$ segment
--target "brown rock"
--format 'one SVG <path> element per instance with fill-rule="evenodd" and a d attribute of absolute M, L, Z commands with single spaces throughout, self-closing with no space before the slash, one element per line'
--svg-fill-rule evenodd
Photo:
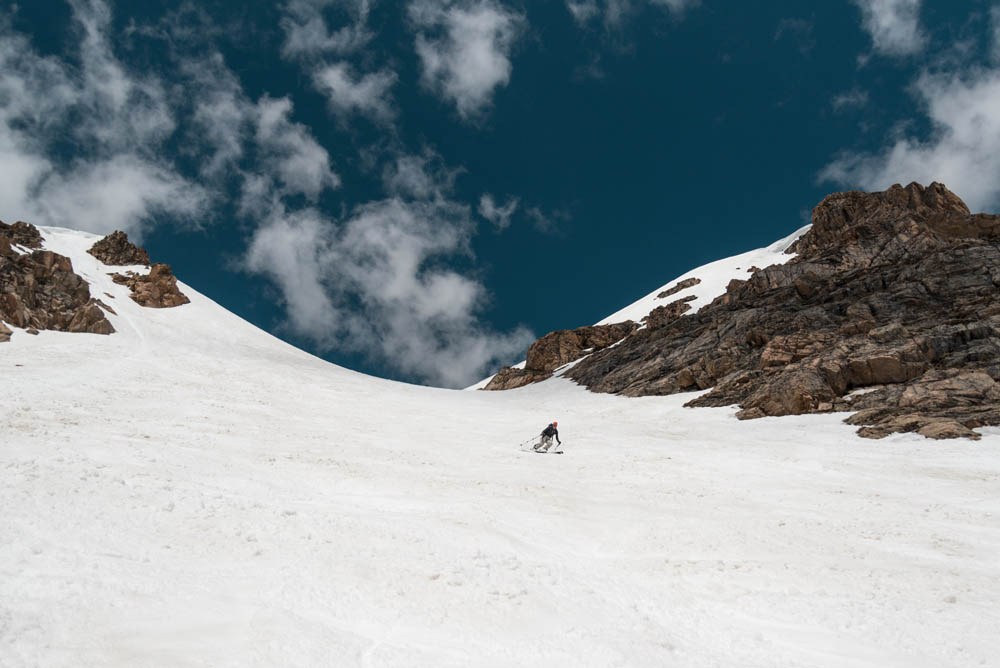
<path fill-rule="evenodd" d="M 679 300 L 674 301 L 664 306 L 660 306 L 652 310 L 644 319 L 648 328 L 654 329 L 666 326 L 691 309 L 689 302 L 698 298 L 694 295 L 690 295 Z"/>
<path fill-rule="evenodd" d="M 687 279 L 680 281 L 675 285 L 668 289 L 659 293 L 657 296 L 658 299 L 666 298 L 688 288 L 701 283 L 700 278 L 692 277 Z"/>
<path fill-rule="evenodd" d="M 8 225 L 0 222 L 0 237 L 5 237 L 8 241 L 8 245 L 12 243 L 30 249 L 40 249 L 42 245 L 43 240 L 39 231 L 35 226 L 22 221 L 18 221 L 12 225 Z M 4 245 L 0 242 L 0 246 Z"/>
<path fill-rule="evenodd" d="M 150 259 L 147 252 L 142 248 L 131 243 L 125 233 L 120 231 L 115 231 L 94 244 L 87 252 L 97 258 L 104 264 L 114 266 L 141 265 L 150 265 Z"/>
<path fill-rule="evenodd" d="M 10 338 L 13 333 L 11 329 L 6 326 L 4 322 L 0 321 L 0 342 L 9 342 Z"/>
<path fill-rule="evenodd" d="M 821 404 L 832 402 L 836 397 L 832 389 L 822 376 L 813 369 L 801 368 L 791 372 L 775 376 L 770 383 L 758 389 L 744 402 L 744 410 L 737 414 L 737 418 L 746 419 L 749 415 L 758 416 L 757 412 L 747 415 L 746 410 L 756 408 L 764 415 L 773 416 L 791 415 L 816 412 L 821 412 L 819 408 Z"/>
<path fill-rule="evenodd" d="M 928 438 L 935 439 L 964 438 L 968 438 L 972 440 L 979 440 L 982 436 L 954 420 L 945 419 L 943 420 L 931 422 L 918 429 L 918 433 Z"/>
<path fill-rule="evenodd" d="M 598 326 L 587 326 L 572 330 L 561 330 L 553 332 L 540 339 L 530 347 L 527 353 L 525 370 L 536 373 L 550 372 L 583 356 L 589 351 L 602 349 L 619 341 L 639 327 L 632 321 Z"/>
<path fill-rule="evenodd" d="M 130 271 L 125 274 L 112 274 L 112 278 L 115 283 L 127 285 L 132 292 L 131 296 L 133 300 L 145 307 L 158 308 L 166 308 L 178 306 L 191 302 L 184 294 L 180 292 L 169 265 L 158 263 L 152 265 L 149 275 L 140 275 Z"/>
<path fill-rule="evenodd" d="M 100 334 L 112 334 L 115 330 L 95 301 L 91 300 L 88 304 L 80 307 L 74 314 L 67 328 L 68 332 L 82 332 Z"/>
<path fill-rule="evenodd" d="M 536 373 L 522 369 L 505 366 L 497 373 L 483 389 L 491 391 L 515 389 L 536 382 L 547 379 L 553 375 L 550 373 Z"/>
<path fill-rule="evenodd" d="M 20 246 L 40 245 L 41 241 L 36 228 L 25 223 L 18 223 L 13 226 L 4 226 L 4 236 L 0 237 L 0 250 L 5 248 L 7 252 L 0 252 L 0 317 L 16 326 L 31 330 L 47 329 L 65 331 L 80 331 L 107 333 L 114 331 L 102 312 L 95 305 L 96 313 L 91 310 L 92 303 L 88 285 L 84 279 L 75 273 L 69 258 L 47 250 L 35 250 L 29 253 L 13 252 L 10 239 L 15 238 Z"/>

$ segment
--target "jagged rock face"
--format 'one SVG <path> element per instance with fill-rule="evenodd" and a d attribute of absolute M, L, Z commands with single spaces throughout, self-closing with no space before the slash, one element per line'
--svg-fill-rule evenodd
<path fill-rule="evenodd" d="M 150 258 L 145 250 L 131 243 L 125 233 L 120 231 L 115 231 L 94 244 L 87 252 L 95 257 L 105 264 L 113 266 L 150 265 Z"/>
<path fill-rule="evenodd" d="M 615 343 L 627 336 L 639 326 L 635 322 L 630 321 L 625 323 L 583 327 L 573 330 L 561 330 L 553 332 L 540 339 L 528 349 L 524 370 L 505 366 L 486 386 L 485 390 L 499 390 L 512 389 L 549 378 L 554 370 L 564 365 L 577 360 L 594 350 L 602 349 Z"/>
<path fill-rule="evenodd" d="M 11 225 L 0 222 L 0 239 L 6 237 L 7 245 L 14 244 L 31 249 L 40 249 L 42 244 L 42 238 L 37 228 L 29 223 L 19 221 Z M 1 246 L 4 241 L 0 241 Z"/>
<path fill-rule="evenodd" d="M 746 281 L 732 280 L 725 294 L 693 315 L 667 311 L 646 320 L 649 325 L 614 348 L 594 353 L 566 374 L 595 391 L 641 396 L 711 388 L 710 392 L 688 403 L 692 406 L 741 405 L 740 418 L 859 409 L 849 422 L 863 426 L 861 436 L 879 437 L 898 431 L 915 431 L 932 438 L 975 435 L 971 428 L 1000 424 L 1000 397 L 996 384 L 1000 370 L 1000 216 L 970 214 L 964 203 L 944 186 L 912 184 L 878 193 L 844 192 L 827 197 L 813 212 L 813 228 L 789 250 L 799 254 L 788 263 L 757 270 Z M 876 388 L 858 397 L 846 396 L 858 388 Z"/>
<path fill-rule="evenodd" d="M 111 334 L 114 330 L 96 301 L 91 298 L 87 282 L 74 272 L 70 259 L 50 251 L 38 250 L 22 254 L 13 249 L 12 242 L 25 247 L 41 247 L 41 237 L 36 228 L 24 222 L 0 229 L 0 319 L 20 328 Z M 6 334 L 0 331 L 0 340 L 10 340 L 10 331 L 5 326 Z"/>
<path fill-rule="evenodd" d="M 111 274 L 115 283 L 127 285 L 132 291 L 131 298 L 142 306 L 154 308 L 164 308 L 175 307 L 191 302 L 177 287 L 176 279 L 169 265 L 160 263 L 152 264 L 149 275 L 139 275 L 133 272 L 125 274 Z"/>

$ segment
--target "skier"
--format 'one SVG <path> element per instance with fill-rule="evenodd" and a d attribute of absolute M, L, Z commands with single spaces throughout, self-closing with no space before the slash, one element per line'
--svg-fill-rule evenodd
<path fill-rule="evenodd" d="M 536 452 L 547 452 L 551 446 L 553 437 L 555 437 L 556 441 L 561 445 L 561 441 L 559 438 L 557 427 L 557 422 L 553 421 L 540 434 L 541 437 L 539 441 L 532 449 Z"/>

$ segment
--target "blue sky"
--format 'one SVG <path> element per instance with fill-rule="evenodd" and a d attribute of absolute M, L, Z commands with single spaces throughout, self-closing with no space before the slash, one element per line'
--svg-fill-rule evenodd
<path fill-rule="evenodd" d="M 245 318 L 311 352 L 359 371 L 414 382 L 460 387 L 521 356 L 529 343 L 548 331 L 592 323 L 694 266 L 769 243 L 802 225 L 812 207 L 829 191 L 939 180 L 979 211 L 1000 210 L 1000 3 L 915 0 L 832 0 L 823 3 L 690 0 L 408 0 L 285 0 L 276 2 L 37 0 L 0 8 L 0 218 L 105 232 L 123 228 L 191 285 Z"/>

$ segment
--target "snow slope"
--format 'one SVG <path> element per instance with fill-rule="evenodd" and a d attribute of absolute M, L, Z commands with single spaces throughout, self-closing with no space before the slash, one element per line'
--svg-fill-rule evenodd
<path fill-rule="evenodd" d="M 785 263 L 795 255 L 785 253 L 793 243 L 810 229 L 811 225 L 807 225 L 789 236 L 766 247 L 713 262 L 688 272 L 597 323 L 599 325 L 616 323 L 631 320 L 639 322 L 658 306 L 691 296 L 696 296 L 688 303 L 692 308 L 692 314 L 726 292 L 726 287 L 732 279 L 746 280 L 750 275 L 749 269 L 753 267 L 763 268 L 772 265 Z M 689 278 L 697 278 L 702 282 L 662 299 L 656 296 L 662 292 Z"/>
<path fill-rule="evenodd" d="M 988 430 L 982 441 L 931 442 L 909 434 L 865 442 L 835 414 L 736 422 L 730 409 L 682 409 L 689 396 L 631 399 L 590 393 L 560 378 L 502 394 L 437 390 L 370 378 L 320 361 L 249 325 L 184 285 L 192 304 L 168 310 L 142 309 L 84 251 L 96 237 L 48 227 L 45 245 L 64 254 L 117 311 L 114 336 L 18 332 L 0 354 L 0 666 L 777 666 L 886 667 L 999 666 L 1000 657 L 1000 430 Z M 558 418 L 566 450 L 560 457 L 518 452 L 515 445 Z"/>

